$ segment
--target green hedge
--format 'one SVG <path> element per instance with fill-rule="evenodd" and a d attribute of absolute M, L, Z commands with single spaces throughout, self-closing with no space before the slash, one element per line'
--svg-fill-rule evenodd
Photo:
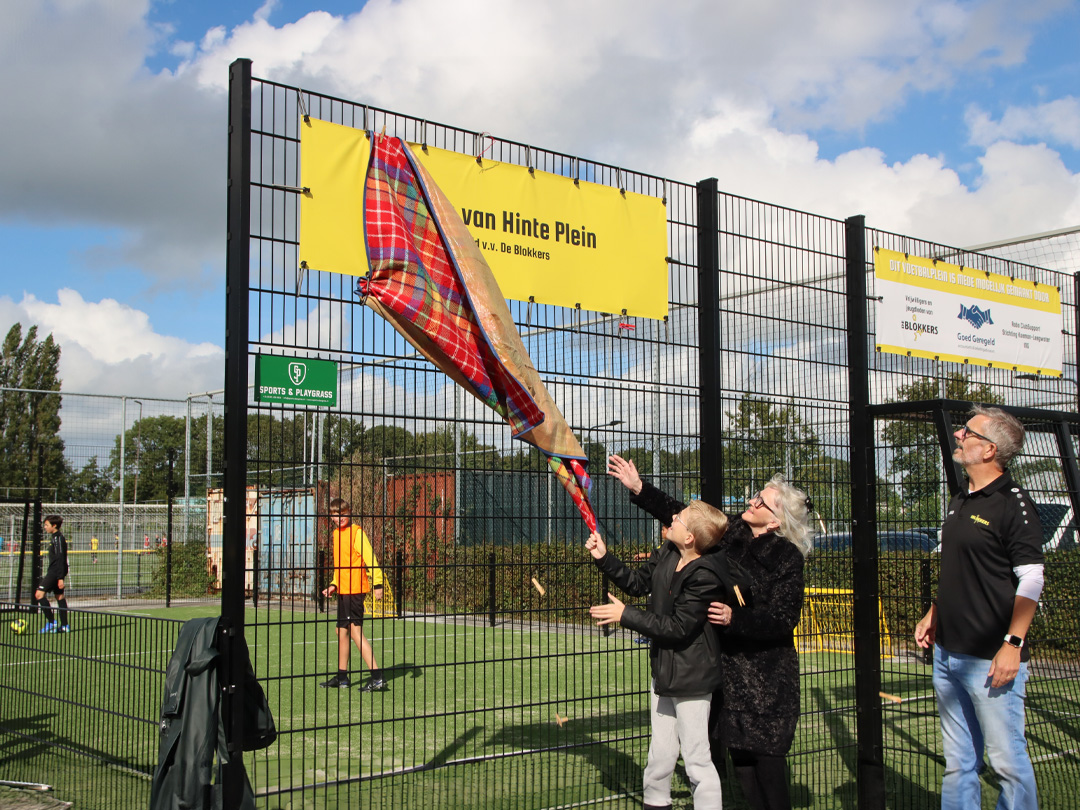
<path fill-rule="evenodd" d="M 425 560 L 399 565 L 397 555 L 392 551 L 384 556 L 384 572 L 406 610 L 419 612 L 488 615 L 491 603 L 490 579 L 493 568 L 495 579 L 495 607 L 499 619 L 526 619 L 582 623 L 590 621 L 586 609 L 600 601 L 602 587 L 601 576 L 581 542 L 485 547 L 474 546 L 452 546 L 439 548 Z M 651 551 L 650 545 L 638 547 L 619 545 L 611 550 L 628 562 L 634 553 Z M 534 576 L 546 591 L 542 597 L 532 583 Z"/>
<path fill-rule="evenodd" d="M 208 594 L 213 583 L 213 579 L 207 569 L 207 554 L 205 541 L 195 540 L 186 542 L 175 542 L 172 546 L 171 563 L 172 567 L 171 588 L 171 597 L 199 597 Z M 164 598 L 166 594 L 166 565 L 168 550 L 164 547 L 159 547 L 152 552 L 157 562 L 150 586 L 145 595 L 149 597 Z"/>
<path fill-rule="evenodd" d="M 915 625 L 925 613 L 924 578 L 928 578 L 930 598 L 935 598 L 941 555 L 915 552 L 894 552 L 879 554 L 879 594 L 886 622 L 894 644 L 900 649 L 915 650 L 913 635 Z M 1046 558 L 1046 582 L 1038 611 L 1030 633 L 1036 650 L 1051 651 L 1080 652 L 1080 622 L 1077 617 L 1077 607 L 1080 603 L 1080 550 L 1050 552 Z M 807 559 L 806 576 L 807 587 L 852 588 L 853 560 L 846 554 L 814 553 Z"/>
<path fill-rule="evenodd" d="M 398 571 L 393 550 L 384 557 L 386 573 L 396 591 L 403 585 L 405 594 L 397 593 L 406 610 L 429 613 L 470 614 L 485 618 L 490 608 L 490 573 L 494 567 L 496 616 L 500 620 L 514 619 L 590 623 L 586 608 L 602 600 L 601 576 L 580 542 L 510 546 L 443 546 L 432 551 L 426 560 L 405 564 Z M 914 652 L 913 629 L 924 612 L 924 579 L 928 582 L 930 596 L 935 595 L 941 555 L 910 552 L 881 553 L 879 575 L 881 604 L 896 652 Z M 1047 582 L 1031 634 L 1038 650 L 1080 653 L 1080 622 L 1077 617 L 1080 600 L 1080 550 L 1053 552 L 1047 556 Z M 815 553 L 808 558 L 805 571 L 807 587 L 851 588 L 853 564 L 849 554 Z M 634 553 L 652 551 L 651 545 L 614 545 L 611 551 L 629 563 Z M 530 581 L 534 576 L 546 590 L 542 597 Z"/>

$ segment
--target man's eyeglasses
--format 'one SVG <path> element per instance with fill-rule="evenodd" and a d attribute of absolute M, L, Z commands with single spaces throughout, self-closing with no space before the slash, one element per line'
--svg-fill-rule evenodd
<path fill-rule="evenodd" d="M 993 444 L 997 444 L 992 439 L 971 429 L 968 425 L 964 424 L 959 431 L 960 432 L 959 441 L 963 441 L 970 436 L 973 436 Z"/>
<path fill-rule="evenodd" d="M 760 492 L 751 497 L 746 503 L 753 508 L 764 508 L 775 516 L 776 514 L 774 510 L 766 503 Z"/>
<path fill-rule="evenodd" d="M 682 519 L 679 513 L 672 514 L 672 523 L 677 522 L 684 526 L 684 528 L 687 528 L 685 523 Z"/>

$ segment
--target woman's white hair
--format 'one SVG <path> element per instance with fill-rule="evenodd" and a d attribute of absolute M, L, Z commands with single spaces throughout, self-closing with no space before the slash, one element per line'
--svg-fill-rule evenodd
<path fill-rule="evenodd" d="M 763 489 L 773 488 L 777 493 L 777 506 L 776 515 L 781 527 L 774 532 L 779 536 L 783 537 L 795 545 L 805 558 L 812 550 L 813 538 L 806 493 L 793 486 L 782 475 L 778 474 L 772 477 Z"/>

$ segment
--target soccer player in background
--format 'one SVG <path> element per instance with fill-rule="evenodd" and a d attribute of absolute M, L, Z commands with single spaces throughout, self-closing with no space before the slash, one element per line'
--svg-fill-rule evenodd
<path fill-rule="evenodd" d="M 50 537 L 49 554 L 49 565 L 34 594 L 34 602 L 41 606 L 46 618 L 46 625 L 39 633 L 70 633 L 67 604 L 64 594 L 64 578 L 69 570 L 67 558 L 67 541 L 60 530 L 63 520 L 60 515 L 49 515 L 44 519 L 43 526 L 45 531 Z M 59 614 L 59 625 L 54 619 L 54 614 L 46 595 L 49 590 L 56 594 Z"/>
<path fill-rule="evenodd" d="M 379 668 L 369 641 L 364 636 L 362 626 L 365 598 L 370 590 L 376 600 L 383 597 L 383 577 L 369 540 L 362 528 L 352 523 L 351 506 L 341 498 L 333 498 L 330 503 L 331 523 L 334 527 L 331 542 L 334 560 L 334 577 L 328 587 L 322 591 L 324 596 L 338 595 L 337 637 L 338 641 L 338 673 L 320 686 L 327 688 L 349 688 L 350 639 L 355 644 L 371 674 L 370 680 L 362 688 L 363 692 L 383 691 L 389 688 Z"/>

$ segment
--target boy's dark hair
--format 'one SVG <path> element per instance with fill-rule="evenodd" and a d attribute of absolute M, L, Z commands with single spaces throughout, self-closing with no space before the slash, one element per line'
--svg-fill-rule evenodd
<path fill-rule="evenodd" d="M 341 515 L 342 514 L 351 514 L 351 505 L 343 499 L 339 497 L 331 500 L 329 504 L 329 509 L 331 514 Z"/>
<path fill-rule="evenodd" d="M 46 515 L 44 518 L 44 522 L 48 522 L 53 526 L 58 529 L 62 526 L 63 518 L 59 515 L 51 514 L 53 515 Z"/>

